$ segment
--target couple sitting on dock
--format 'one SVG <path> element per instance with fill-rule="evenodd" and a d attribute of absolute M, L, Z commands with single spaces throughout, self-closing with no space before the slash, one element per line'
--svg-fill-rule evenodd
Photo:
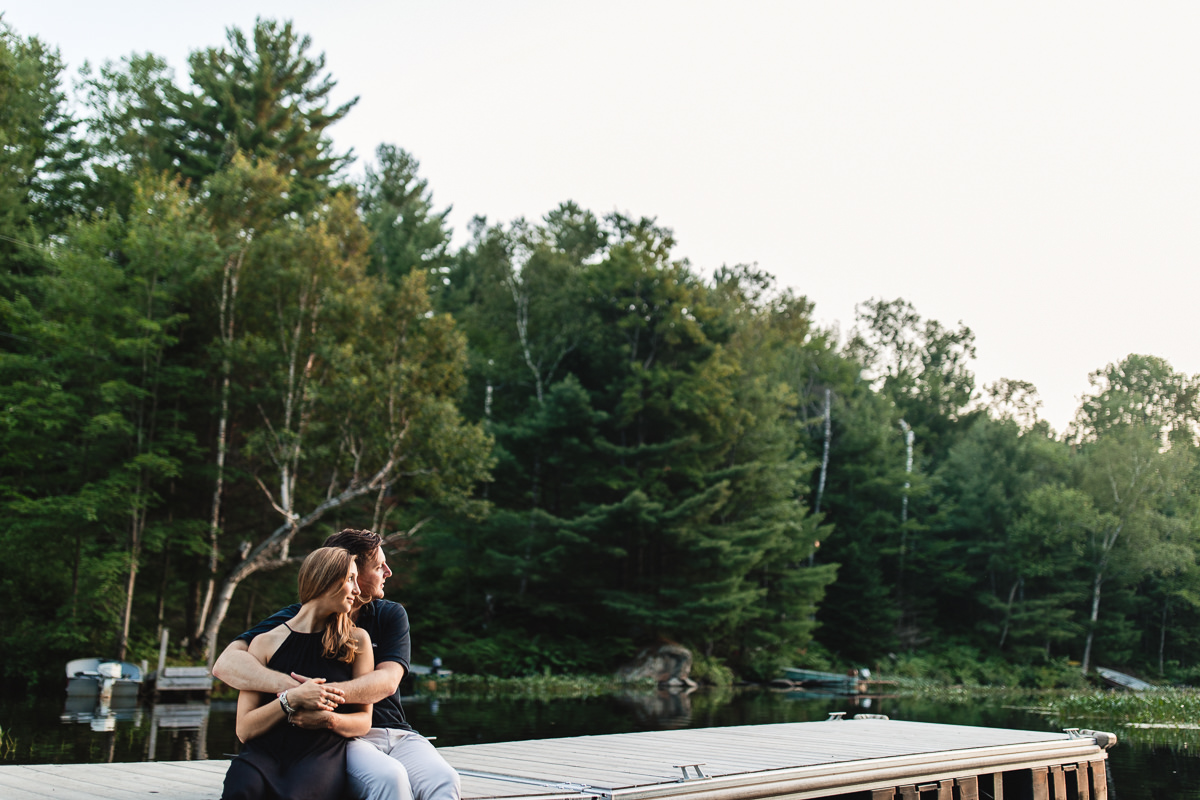
<path fill-rule="evenodd" d="M 382 599 L 384 581 L 392 574 L 386 563 L 380 536 L 374 532 L 348 529 L 331 537 L 302 564 L 299 580 L 300 603 L 281 610 L 231 642 L 214 665 L 214 675 L 240 692 L 237 711 L 237 735 L 247 746 L 232 764 L 225 780 L 225 798 L 337 798 L 347 787 L 350 795 L 365 800 L 459 800 L 459 777 L 432 745 L 405 721 L 398 686 L 409 666 L 411 648 L 407 613 L 400 604 Z"/>

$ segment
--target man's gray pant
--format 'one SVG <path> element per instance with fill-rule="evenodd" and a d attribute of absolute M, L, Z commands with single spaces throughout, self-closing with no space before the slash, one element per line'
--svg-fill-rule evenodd
<path fill-rule="evenodd" d="M 364 800 L 460 800 L 460 778 L 428 740 L 413 732 L 396 729 L 372 728 L 364 737 L 350 740 L 347 751 L 347 769 L 351 790 L 355 796 Z"/>

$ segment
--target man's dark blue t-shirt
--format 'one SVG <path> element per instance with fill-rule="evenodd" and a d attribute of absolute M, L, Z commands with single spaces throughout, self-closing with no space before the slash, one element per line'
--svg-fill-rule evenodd
<path fill-rule="evenodd" d="M 375 600 L 362 607 L 355 624 L 366 631 L 371 638 L 375 665 L 388 661 L 399 663 L 407 674 L 411 655 L 410 631 L 406 610 L 398 603 L 387 600 Z M 372 727 L 413 730 L 405 719 L 398 686 L 394 694 L 374 704 Z M 281 610 L 236 638 L 248 644 L 257 636 L 273 629 L 293 618 L 300 608 L 300 604 L 294 604 Z"/>

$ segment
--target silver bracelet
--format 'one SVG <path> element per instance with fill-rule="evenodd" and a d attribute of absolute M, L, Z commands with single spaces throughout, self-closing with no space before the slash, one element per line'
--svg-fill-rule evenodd
<path fill-rule="evenodd" d="M 295 709 L 289 704 L 287 697 L 287 692 L 286 690 L 278 694 L 278 700 L 285 714 L 289 717 L 289 722 L 292 714 L 295 713 Z"/>

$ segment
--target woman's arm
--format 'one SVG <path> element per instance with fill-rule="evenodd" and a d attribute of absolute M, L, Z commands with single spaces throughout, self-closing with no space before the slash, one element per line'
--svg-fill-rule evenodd
<path fill-rule="evenodd" d="M 264 695 L 254 691 L 240 691 L 238 699 L 235 731 L 239 740 L 244 743 L 263 734 L 285 719 L 286 715 L 279 702 L 263 702 Z"/>
<path fill-rule="evenodd" d="M 266 701 L 271 695 L 249 690 L 243 690 L 239 692 L 236 716 L 235 731 L 240 741 L 246 742 L 264 733 L 285 719 L 286 715 L 280 703 Z M 265 666 L 285 637 L 273 631 L 258 637 L 250 644 L 249 656 L 256 660 L 258 664 Z"/>

